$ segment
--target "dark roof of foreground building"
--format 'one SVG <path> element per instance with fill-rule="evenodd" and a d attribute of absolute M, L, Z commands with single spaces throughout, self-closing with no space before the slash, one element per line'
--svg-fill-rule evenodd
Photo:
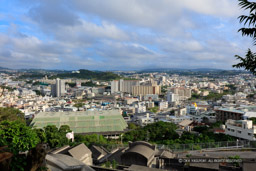
<path fill-rule="evenodd" d="M 74 158 L 67 155 L 59 154 L 49 154 L 47 155 L 46 156 L 46 164 L 47 168 L 48 168 L 52 171 L 62 171 L 66 170 L 71 171 L 93 171 L 95 170 L 86 165 L 82 162 Z"/>
<path fill-rule="evenodd" d="M 90 157 L 92 153 L 87 147 L 84 143 L 81 144 L 76 146 L 69 150 L 68 149 L 69 154 L 75 158 L 76 159 L 82 161 L 89 157 L 89 155 Z"/>
<path fill-rule="evenodd" d="M 71 156 L 76 159 L 88 165 L 92 165 L 92 153 L 84 143 L 82 143 L 73 147 L 71 147 L 68 145 L 66 145 L 62 147 L 55 149 L 54 150 L 49 152 L 49 153 L 54 154 L 62 154 L 66 155 Z"/>
<path fill-rule="evenodd" d="M 37 114 L 31 123 L 32 127 L 42 128 L 47 126 L 48 125 L 56 125 L 58 128 L 62 125 L 68 125 L 74 133 L 100 133 L 109 132 L 107 133 L 116 132 L 122 132 L 126 129 L 128 125 L 127 124 L 118 110 L 104 110 L 100 111 L 88 111 L 66 112 L 42 112 Z"/>
<path fill-rule="evenodd" d="M 109 161 L 113 161 L 114 159 L 117 163 L 121 163 L 121 156 L 124 152 L 126 149 L 127 148 L 119 148 L 106 155 L 98 161 L 100 162 L 98 163 L 103 163 Z"/>
<path fill-rule="evenodd" d="M 152 157 L 154 154 L 154 150 L 151 150 L 153 149 L 146 147 L 148 146 L 140 145 L 136 145 L 138 146 L 133 146 L 135 147 L 129 149 L 124 153 L 137 153 L 143 156 L 148 159 Z"/>
<path fill-rule="evenodd" d="M 121 156 L 121 160 L 123 165 L 129 166 L 133 164 L 146 166 L 150 166 L 152 164 L 156 150 L 156 146 L 151 144 L 144 141 L 138 141 L 133 143 L 131 142 L 129 143 L 129 147 Z"/>
<path fill-rule="evenodd" d="M 97 160 L 110 153 L 104 148 L 105 147 L 92 145 L 90 148 L 90 149 L 92 152 L 92 156 L 94 160 Z"/>
<path fill-rule="evenodd" d="M 124 153 L 137 153 L 143 156 L 148 159 L 149 159 L 153 156 L 154 156 L 156 148 L 155 146 L 150 144 L 150 143 L 143 141 L 136 141 L 138 142 L 129 143 L 129 149 Z"/>

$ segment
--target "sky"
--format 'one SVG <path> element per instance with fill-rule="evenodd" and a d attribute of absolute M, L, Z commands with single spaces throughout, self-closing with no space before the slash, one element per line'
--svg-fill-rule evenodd
<path fill-rule="evenodd" d="M 242 27 L 237 18 L 240 14 L 247 14 L 247 12 L 239 8 L 237 0 L 16 0 L 0 0 L 0 67 L 6 67 L 14 69 L 28 68 L 43 69 L 58 69 L 75 70 L 79 69 L 100 70 L 135 70 L 155 68 L 187 68 L 191 69 L 202 68 L 232 69 L 232 65 L 239 62 L 233 55 L 244 56 L 248 48 L 254 49 L 252 39 L 240 35 L 237 30 Z"/>

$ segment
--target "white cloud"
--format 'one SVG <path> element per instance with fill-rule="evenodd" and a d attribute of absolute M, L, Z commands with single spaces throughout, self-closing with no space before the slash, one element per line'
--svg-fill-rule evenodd
<path fill-rule="evenodd" d="M 185 6 L 185 8 L 189 9 L 195 12 L 202 14 L 215 16 L 222 17 L 237 17 L 240 13 L 238 5 L 237 6 L 238 2 L 234 3 L 234 0 L 191 0 L 180 0 L 179 2 Z"/>
<path fill-rule="evenodd" d="M 27 8 L 28 3 L 30 8 L 26 9 L 24 7 L 25 15 L 15 19 L 15 17 L 8 22 L 17 24 L 9 24 L 8 34 L 0 34 L 0 65 L 20 67 L 35 67 L 58 68 L 70 68 L 106 69 L 116 69 L 158 67 L 202 67 L 210 66 L 231 67 L 234 61 L 234 54 L 240 54 L 247 45 L 242 39 L 237 39 L 236 27 L 230 24 L 229 20 L 235 20 L 240 12 L 236 2 L 232 0 L 113 0 L 104 1 L 100 0 L 76 0 L 72 1 L 64 0 L 41 0 L 37 1 L 25 0 Z"/>
<path fill-rule="evenodd" d="M 90 13 L 107 19 L 117 21 L 126 24 L 133 24 L 137 26 L 157 28 L 162 28 L 166 27 L 171 28 L 170 26 L 174 25 L 181 20 L 185 27 L 194 25 L 189 21 L 189 17 L 184 18 L 184 11 L 189 10 L 196 13 L 209 15 L 221 17 L 237 17 L 239 13 L 239 9 L 236 3 L 232 0 L 171 0 L 138 0 L 110 0 L 106 1 L 96 0 L 90 1 L 78 0 L 74 2 L 76 8 L 85 13 Z"/>
<path fill-rule="evenodd" d="M 127 40 L 129 39 L 128 35 L 114 25 L 107 22 L 102 22 L 102 25 L 97 25 L 91 22 L 89 22 L 81 20 L 81 24 L 73 26 L 64 26 L 60 28 L 57 30 L 53 30 L 54 33 L 57 39 L 58 40 L 62 40 L 76 44 L 76 42 L 83 44 L 89 44 L 98 39 L 106 39 L 123 40 Z"/>

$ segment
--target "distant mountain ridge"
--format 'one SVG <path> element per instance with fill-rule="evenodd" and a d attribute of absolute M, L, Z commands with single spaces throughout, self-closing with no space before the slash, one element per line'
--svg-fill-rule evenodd
<path fill-rule="evenodd" d="M 154 68 L 150 69 L 145 69 L 141 70 L 142 72 L 149 71 L 147 72 L 152 72 L 157 71 L 155 72 L 166 71 L 185 71 L 183 72 L 188 71 L 225 71 L 225 69 L 221 69 L 209 68 L 199 68 L 193 69 L 173 68 Z"/>
<path fill-rule="evenodd" d="M 1 67 L 0 65 L 0 70 L 11 70 L 9 68 Z"/>

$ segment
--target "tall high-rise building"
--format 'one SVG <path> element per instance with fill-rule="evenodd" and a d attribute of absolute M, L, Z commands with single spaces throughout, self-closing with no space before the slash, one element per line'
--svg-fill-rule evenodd
<path fill-rule="evenodd" d="M 62 80 L 58 78 L 56 80 L 56 96 L 59 97 L 63 96 L 66 92 L 65 91 L 65 81 Z"/>
<path fill-rule="evenodd" d="M 112 81 L 111 82 L 111 93 L 114 93 L 119 91 L 119 81 L 118 80 L 114 80 Z"/>
<path fill-rule="evenodd" d="M 65 95 L 66 91 L 65 90 L 65 81 L 62 80 L 58 78 L 56 79 L 56 83 L 52 85 L 51 86 L 51 92 L 52 96 L 56 97 L 60 97 L 64 95 Z"/>
<path fill-rule="evenodd" d="M 111 93 L 120 92 L 132 93 L 132 87 L 135 86 L 139 86 L 139 80 L 126 80 L 120 79 L 122 80 L 115 80 L 111 81 Z"/>

